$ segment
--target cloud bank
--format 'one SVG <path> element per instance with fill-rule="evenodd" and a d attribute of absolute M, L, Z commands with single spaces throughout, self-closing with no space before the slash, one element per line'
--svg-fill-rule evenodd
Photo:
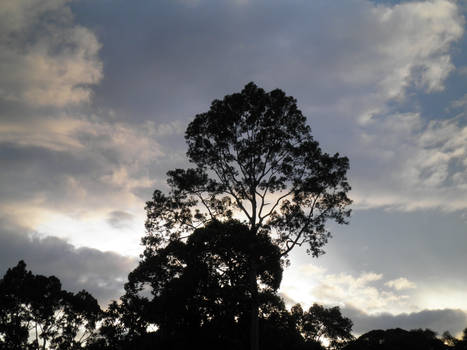
<path fill-rule="evenodd" d="M 137 265 L 137 258 L 125 256 L 112 252 L 105 252 L 95 249 L 83 247 L 77 248 L 66 241 L 57 237 L 49 236 L 42 238 L 30 233 L 25 229 L 2 220 L 0 232 L 0 267 L 2 267 L 1 276 L 5 273 L 7 268 L 15 266 L 19 260 L 24 260 L 28 268 L 35 274 L 54 275 L 60 279 L 64 289 L 75 292 L 85 289 L 98 299 L 100 304 L 103 308 L 112 300 L 117 300 L 123 293 L 123 286 L 128 274 Z"/>

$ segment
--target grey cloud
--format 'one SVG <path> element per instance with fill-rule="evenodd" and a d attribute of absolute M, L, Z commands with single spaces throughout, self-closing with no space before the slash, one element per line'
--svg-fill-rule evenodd
<path fill-rule="evenodd" d="M 81 26 L 75 25 L 69 8 L 64 0 L 51 0 L 33 3 L 22 0 L 10 2 L 3 2 L 0 6 L 0 74 L 2 78 L 0 82 L 0 98 L 9 101 L 13 101 L 38 106 L 56 106 L 61 107 L 89 100 L 91 93 L 90 86 L 99 82 L 102 75 L 102 64 L 97 56 L 100 45 L 92 32 Z"/>
<path fill-rule="evenodd" d="M 381 329 L 402 328 L 407 330 L 423 328 L 422 329 L 428 328 L 440 334 L 447 330 L 453 334 L 457 334 L 467 327 L 467 315 L 464 311 L 453 309 L 431 310 L 424 310 L 417 312 L 397 315 L 385 314 L 370 315 L 358 309 L 350 307 L 346 307 L 342 309 L 342 314 L 349 318 L 354 322 L 353 332 L 359 335 L 375 329 Z"/>
<path fill-rule="evenodd" d="M 78 248 L 57 237 L 50 237 L 40 238 L 28 235 L 25 229 L 8 223 L 2 220 L 0 231 L 0 274 L 6 273 L 7 268 L 14 266 L 20 260 L 24 260 L 33 273 L 45 275 L 56 275 L 61 281 L 64 289 L 76 292 L 84 288 L 98 299 L 102 307 L 112 300 L 117 299 L 123 294 L 123 285 L 129 272 L 136 266 L 137 262 L 135 258 L 123 256 L 113 252 L 105 252 L 85 247 Z"/>
<path fill-rule="evenodd" d="M 50 207 L 55 206 L 63 208 L 78 204 L 79 188 L 73 188 L 72 183 L 82 186 L 92 193 L 101 195 L 111 192 L 108 186 L 94 180 L 101 173 L 105 174 L 112 165 L 103 161 L 98 155 L 87 157 L 82 154 L 75 154 L 67 152 L 50 150 L 37 147 L 20 147 L 10 144 L 0 144 L 0 160 L 3 169 L 0 175 L 2 185 L 0 190 L 2 203 L 21 201 L 25 203 L 34 199 L 38 196 L 43 198 L 42 204 Z"/>
<path fill-rule="evenodd" d="M 97 118 L 85 118 L 58 117 L 39 120 L 30 126 L 24 122 L 0 124 L 0 161 L 2 168 L 0 175 L 0 206 L 15 203 L 20 207 L 40 203 L 41 209 L 52 209 L 63 213 L 72 211 L 81 213 L 92 212 L 98 209 L 107 211 L 123 209 L 131 203 L 143 210 L 144 203 L 135 193 L 149 192 L 158 176 L 162 177 L 166 170 L 160 165 L 171 161 L 176 153 L 173 149 L 165 156 L 164 147 L 156 140 L 165 133 L 173 133 L 176 128 L 154 123 L 145 123 L 138 125 L 105 122 Z M 112 208 L 112 203 L 119 203 L 123 208 Z"/>
<path fill-rule="evenodd" d="M 443 176 L 439 169 L 446 167 L 447 162 L 435 163 L 433 173 L 424 171 L 428 167 L 423 162 L 434 154 L 412 141 L 422 136 L 423 132 L 410 128 L 406 134 L 396 128 L 405 119 L 400 117 L 399 108 L 403 105 L 412 112 L 418 108 L 419 95 L 442 90 L 450 73 L 454 68 L 451 58 L 454 45 L 463 36 L 464 22 L 460 6 L 451 1 L 382 3 L 358 0 L 342 3 L 323 1 L 285 3 L 280 1 L 218 2 L 204 0 L 193 2 L 148 2 L 128 3 L 120 0 L 111 4 L 86 0 L 73 7 L 77 21 L 95 30 L 103 40 L 102 58 L 106 64 L 104 78 L 95 91 L 94 105 L 117 109 L 116 118 L 137 120 L 156 119 L 160 121 L 178 120 L 184 122 L 197 113 L 205 111 L 213 99 L 238 90 L 247 82 L 253 80 L 267 89 L 279 87 L 298 99 L 299 105 L 310 118 L 318 140 L 331 152 L 346 152 L 352 163 L 352 181 L 358 196 L 356 202 L 368 207 L 387 206 L 400 210 L 408 210 L 415 206 L 424 207 L 443 206 L 440 196 L 446 184 L 438 186 L 441 190 L 430 196 L 424 185 Z M 461 194 L 449 211 L 465 206 L 465 195 Z M 449 194 L 454 197 L 465 180 L 460 178 Z M 182 143 L 181 138 L 173 138 L 171 144 Z M 361 124 L 369 120 L 375 121 L 372 126 Z M 412 156 L 417 158 L 418 164 L 411 163 Z"/>
<path fill-rule="evenodd" d="M 135 217 L 131 214 L 124 211 L 112 211 L 108 216 L 107 221 L 111 226 L 117 229 L 119 229 L 127 227 L 131 222 L 134 218 Z"/>
<path fill-rule="evenodd" d="M 327 273 L 339 273 L 343 271 L 356 275 L 364 271 L 373 271 L 383 274 L 385 280 L 392 280 L 403 276 L 417 285 L 416 291 L 424 287 L 419 282 L 428 281 L 433 285 L 450 285 L 465 289 L 467 285 L 464 278 L 467 261 L 467 257 L 464 252 L 465 242 L 465 220 L 456 213 L 448 214 L 435 210 L 405 213 L 397 212 L 385 212 L 377 210 L 353 210 L 350 226 L 330 226 L 334 236 L 329 242 L 326 248 L 326 254 L 315 261 L 318 265 L 327 268 Z M 304 252 L 298 251 L 292 257 L 303 263 L 310 263 L 310 259 Z"/>
<path fill-rule="evenodd" d="M 372 101 L 380 93 L 386 96 L 393 96 L 418 79 L 428 89 L 442 86 L 442 76 L 451 69 L 448 61 L 439 58 L 446 53 L 450 43 L 459 37 L 461 17 L 453 10 L 448 15 L 433 18 L 439 25 L 440 30 L 433 33 L 433 26 L 417 14 L 410 5 L 386 12 L 387 18 L 384 24 L 379 16 L 385 11 L 368 1 L 354 0 L 343 3 L 324 1 L 303 2 L 253 1 L 242 3 L 231 1 L 222 2 L 210 1 L 184 2 L 171 1 L 130 3 L 122 1 L 112 2 L 112 7 L 106 2 L 83 1 L 73 7 L 78 21 L 93 29 L 105 39 L 102 56 L 106 63 L 103 83 L 96 88 L 95 103 L 131 113 L 132 117 L 147 118 L 157 113 L 157 118 L 176 118 L 185 120 L 197 112 L 203 111 L 212 99 L 237 90 L 251 79 L 268 88 L 280 87 L 313 107 L 330 108 L 339 100 L 355 99 L 353 109 L 360 105 L 367 106 L 370 94 Z M 443 68 L 441 76 L 421 76 L 411 80 L 411 69 L 419 66 L 424 75 L 434 66 Z M 425 4 L 426 10 L 436 12 L 435 5 Z M 413 27 L 399 24 L 413 22 Z M 385 82 L 388 77 L 395 80 Z M 427 38 L 434 39 L 427 44 Z"/>

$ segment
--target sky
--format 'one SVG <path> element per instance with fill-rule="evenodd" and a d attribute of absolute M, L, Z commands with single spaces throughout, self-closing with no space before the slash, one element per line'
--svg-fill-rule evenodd
<path fill-rule="evenodd" d="M 23 258 L 34 273 L 58 276 L 67 290 L 87 289 L 104 305 L 120 296 L 127 275 L 136 265 L 141 251 L 140 238 L 144 235 L 145 203 L 156 189 L 166 190 L 165 173 L 172 169 L 186 166 L 184 130 L 196 114 L 207 111 L 213 100 L 241 90 L 251 80 L 268 91 L 279 88 L 295 98 L 324 151 L 349 156 L 352 210 L 349 226 L 330 225 L 333 237 L 325 248 L 326 254 L 316 259 L 299 250 L 294 250 L 279 291 L 289 305 L 300 301 L 305 307 L 315 302 L 340 306 L 344 314 L 352 318 L 357 335 L 375 328 L 429 328 L 441 333 L 447 329 L 456 335 L 467 326 L 467 134 L 467 1 L 271 0 L 74 0 L 8 0 L 0 2 L 0 274 Z"/>

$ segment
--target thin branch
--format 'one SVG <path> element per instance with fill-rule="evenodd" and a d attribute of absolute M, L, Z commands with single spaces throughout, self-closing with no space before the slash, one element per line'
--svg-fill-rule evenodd
<path fill-rule="evenodd" d="M 283 252 L 282 251 L 281 256 L 284 256 L 288 254 L 297 244 L 306 227 L 307 227 L 309 222 L 313 215 L 314 209 L 317 202 L 322 193 L 323 192 L 319 192 L 317 196 L 314 198 L 313 203 L 310 209 L 310 211 L 306 219 L 305 223 L 302 227 L 300 231 L 298 233 L 295 240 L 291 241 L 292 245 L 289 247 L 287 243 L 290 241 L 286 241 L 286 245 L 287 249 Z M 306 241 L 302 241 L 299 245 L 300 246 Z M 320 216 L 322 215 L 321 213 Z"/>
<path fill-rule="evenodd" d="M 263 216 L 258 219 L 260 219 L 260 223 L 262 223 L 264 219 L 271 215 L 275 210 L 279 203 L 285 198 L 294 192 L 295 188 L 293 188 L 285 194 L 279 197 L 276 201 L 272 208 L 268 213 Z"/>
<path fill-rule="evenodd" d="M 200 193 L 198 192 L 200 191 L 196 191 L 194 192 L 196 196 L 200 199 L 203 205 L 204 205 L 208 212 L 212 220 L 213 219 L 215 218 L 211 211 L 209 206 L 206 203 L 204 199 Z"/>

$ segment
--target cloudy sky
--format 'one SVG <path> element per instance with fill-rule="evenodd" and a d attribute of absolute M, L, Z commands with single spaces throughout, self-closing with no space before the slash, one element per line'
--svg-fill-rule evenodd
<path fill-rule="evenodd" d="M 2 273 L 23 258 L 34 273 L 56 274 L 68 290 L 88 289 L 103 305 L 119 296 L 127 273 L 136 265 L 141 248 L 139 241 L 144 232 L 144 204 L 155 188 L 165 190 L 165 173 L 172 168 L 186 166 L 183 131 L 195 114 L 207 111 L 212 100 L 240 90 L 251 80 L 268 91 L 277 87 L 296 98 L 316 137 L 326 152 L 339 152 L 350 158 L 353 211 L 350 226 L 332 228 L 334 235 L 323 257 L 314 260 L 301 251 L 295 251 L 280 292 L 291 303 L 339 305 L 354 321 L 357 334 L 375 328 L 425 328 L 456 333 L 467 326 L 467 95 L 467 43 L 466 32 L 467 1 L 272 0 L 161 0 L 157 1 L 91 0 L 7 0 L 0 3 L 0 269 Z"/>

